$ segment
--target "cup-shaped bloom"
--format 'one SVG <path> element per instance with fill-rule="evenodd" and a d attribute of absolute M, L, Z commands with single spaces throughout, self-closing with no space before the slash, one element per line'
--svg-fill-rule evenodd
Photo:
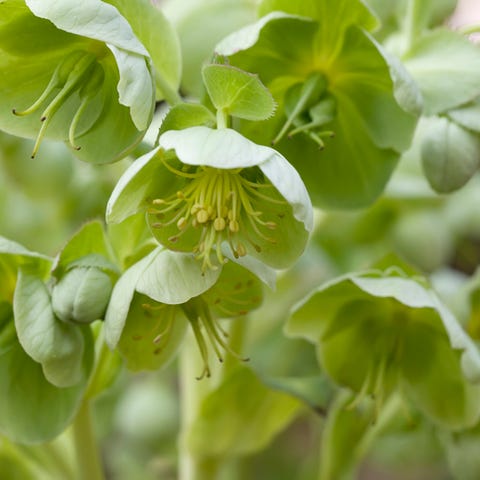
<path fill-rule="evenodd" d="M 316 344 L 321 365 L 333 380 L 357 393 L 357 403 L 366 395 L 373 395 L 378 407 L 395 391 L 399 391 L 422 412 L 441 425 L 457 429 L 476 424 L 480 416 L 480 355 L 474 343 L 462 329 L 452 314 L 441 302 L 432 290 L 419 277 L 408 277 L 404 271 L 393 269 L 374 270 L 348 275 L 335 279 L 314 291 L 311 295 L 295 307 L 287 327 L 287 333 L 306 338 Z"/>
<path fill-rule="evenodd" d="M 225 128 L 216 130 L 198 126 L 178 131 L 168 131 L 161 135 L 158 147 L 136 161 L 125 173 L 116 186 L 107 206 L 107 222 L 119 222 L 141 210 L 147 211 L 147 220 L 156 239 L 168 249 L 184 252 L 193 252 L 202 261 L 203 271 L 225 262 L 224 247 L 236 258 L 250 255 L 275 268 L 284 268 L 292 264 L 303 251 L 313 224 L 313 211 L 307 191 L 297 172 L 282 155 L 272 148 L 257 145 L 233 130 Z"/>
<path fill-rule="evenodd" d="M 200 264 L 190 255 L 170 251 L 162 247 L 158 247 L 126 271 L 115 285 L 105 319 L 105 336 L 107 344 L 112 348 L 117 348 L 131 370 L 159 369 L 174 357 L 184 338 L 188 325 L 192 328 L 204 365 L 199 378 L 210 375 L 209 357 L 212 352 L 222 362 L 225 350 L 235 355 L 228 346 L 225 332 L 218 320 L 242 316 L 259 306 L 263 298 L 263 288 L 257 277 L 248 270 L 231 261 L 221 269 L 207 271 L 202 274 Z M 271 282 L 267 268 L 264 281 Z"/>
<path fill-rule="evenodd" d="M 413 98 L 421 97 L 414 83 L 398 62 L 393 64 L 366 31 L 374 27 L 377 21 L 361 0 L 328 0 L 316 2 L 294 2 L 287 0 L 263 0 L 259 6 L 260 19 L 225 38 L 214 48 L 219 58 L 228 57 L 228 64 L 258 75 L 274 96 L 278 106 L 275 116 L 260 129 L 253 125 L 243 124 L 240 130 L 259 143 L 273 144 L 284 154 L 300 173 L 316 206 L 334 208 L 355 208 L 371 204 L 382 191 L 395 166 L 400 153 L 409 147 L 417 119 L 402 108 L 414 110 L 419 108 Z"/>
<path fill-rule="evenodd" d="M 31 157 L 37 153 L 42 137 L 67 141 L 78 157 L 96 163 L 108 163 L 123 157 L 141 140 L 151 119 L 155 102 L 155 89 L 149 53 L 134 34 L 130 25 L 114 6 L 99 0 L 90 0 L 80 3 L 67 0 L 52 2 L 40 0 L 15 1 L 2 4 L 2 19 L 0 23 L 0 69 L 7 74 L 0 76 L 0 128 L 12 134 L 37 139 Z"/>

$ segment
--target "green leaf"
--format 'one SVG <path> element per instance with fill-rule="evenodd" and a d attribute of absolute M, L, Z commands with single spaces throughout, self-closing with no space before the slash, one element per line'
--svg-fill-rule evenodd
<path fill-rule="evenodd" d="M 424 100 L 424 114 L 431 115 L 442 112 L 472 100 L 480 94 L 480 53 L 477 47 L 457 33 L 447 30 L 438 30 L 429 33 L 417 39 L 412 48 L 403 56 L 402 60 L 406 68 L 418 84 Z"/>
<path fill-rule="evenodd" d="M 212 64 L 204 67 L 202 71 L 203 79 L 208 93 L 216 109 L 235 117 L 251 120 L 263 120 L 272 116 L 275 109 L 275 103 L 269 91 L 262 83 L 257 76 L 233 67 L 222 65 L 216 65 Z"/>
<path fill-rule="evenodd" d="M 45 375 L 50 382 L 59 387 L 68 387 L 79 383 L 83 378 L 84 373 L 82 364 L 85 348 L 84 338 L 81 332 L 77 327 L 60 322 L 54 315 L 50 301 L 50 296 L 45 286 L 40 278 L 20 271 L 17 281 L 14 299 L 14 305 L 15 323 L 19 340 L 26 352 L 37 362 L 43 365 Z"/>
<path fill-rule="evenodd" d="M 182 103 L 172 107 L 168 112 L 161 124 L 159 135 L 169 130 L 179 130 L 195 126 L 201 125 L 209 127 L 215 127 L 216 121 L 214 114 L 206 107 L 200 104 Z"/>
<path fill-rule="evenodd" d="M 480 164 L 480 140 L 477 136 L 445 118 L 437 117 L 429 117 L 426 124 L 426 132 L 422 140 L 421 156 L 424 173 L 431 187 L 436 191 L 442 193 L 448 193 L 458 189 L 465 185 L 476 172 Z"/>
<path fill-rule="evenodd" d="M 222 384 L 205 397 L 200 407 L 199 413 L 193 422 L 187 436 L 188 448 L 196 455 L 202 457 L 232 455 L 244 455 L 256 452 L 267 446 L 279 432 L 291 422 L 299 412 L 301 405 L 299 401 L 285 394 L 271 390 L 264 385 L 251 370 L 243 366 L 237 366 Z"/>
<path fill-rule="evenodd" d="M 60 278 L 71 268 L 72 264 L 77 265 L 79 260 L 83 257 L 92 260 L 88 264 L 84 262 L 82 266 L 101 266 L 106 267 L 108 266 L 115 271 L 115 265 L 107 263 L 106 259 L 112 259 L 112 251 L 107 238 L 102 224 L 98 221 L 92 221 L 82 226 L 69 240 L 57 256 L 53 271 L 53 275 Z M 104 257 L 103 264 L 98 257 Z"/>
<path fill-rule="evenodd" d="M 2 393 L 0 397 L 0 431 L 14 442 L 25 443 L 41 443 L 51 440 L 65 430 L 72 420 L 81 402 L 86 384 L 86 375 L 82 382 L 73 387 L 65 388 L 58 388 L 46 380 L 41 365 L 32 360 L 24 351 L 17 341 L 9 350 L 0 354 L 0 389 Z M 90 370 L 92 356 L 89 362 L 85 361 L 85 369 Z"/>

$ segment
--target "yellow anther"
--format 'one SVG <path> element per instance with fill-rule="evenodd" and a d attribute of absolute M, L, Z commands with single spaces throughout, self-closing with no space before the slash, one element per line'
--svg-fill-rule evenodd
<path fill-rule="evenodd" d="M 167 202 L 163 199 L 157 198 L 159 199 L 154 199 L 152 202 L 153 205 L 163 205 Z"/>
<path fill-rule="evenodd" d="M 239 257 L 242 257 L 246 255 L 247 253 L 245 246 L 242 243 L 238 243 L 236 247 L 236 251 Z"/>
<path fill-rule="evenodd" d="M 229 223 L 229 230 L 233 233 L 235 233 L 239 231 L 240 230 L 239 223 L 239 222 L 235 220 L 231 220 Z"/>
<path fill-rule="evenodd" d="M 221 217 L 218 217 L 214 219 L 213 226 L 216 231 L 223 231 L 226 227 L 226 223 L 225 219 Z"/>
<path fill-rule="evenodd" d="M 177 191 L 176 194 L 177 198 L 182 199 L 186 198 L 185 197 L 184 193 L 181 191 Z"/>
<path fill-rule="evenodd" d="M 268 228 L 272 230 L 275 230 L 277 228 L 277 224 L 274 222 L 268 221 L 270 222 L 266 222 L 265 225 Z"/>
<path fill-rule="evenodd" d="M 181 217 L 177 222 L 177 225 L 178 229 L 183 230 L 187 227 L 188 223 L 188 222 L 185 217 Z"/>
<path fill-rule="evenodd" d="M 203 207 L 199 204 L 194 204 L 191 208 L 190 212 L 192 216 L 193 215 L 197 215 L 195 214 Z"/>
<path fill-rule="evenodd" d="M 201 224 L 208 222 L 209 218 L 208 210 L 202 209 L 196 213 L 196 220 Z"/>

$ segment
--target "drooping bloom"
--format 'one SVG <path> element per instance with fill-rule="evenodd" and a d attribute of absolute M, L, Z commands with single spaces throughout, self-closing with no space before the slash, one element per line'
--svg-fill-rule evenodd
<path fill-rule="evenodd" d="M 235 258 L 250 255 L 275 268 L 284 268 L 292 264 L 303 251 L 313 224 L 313 212 L 307 191 L 298 174 L 283 156 L 271 148 L 257 145 L 233 130 L 225 128 L 216 130 L 199 126 L 177 131 L 167 131 L 159 139 L 160 146 L 139 159 L 126 171 L 114 190 L 107 206 L 107 222 L 119 222 L 138 211 L 145 210 L 153 235 L 161 244 L 172 250 L 195 253 L 202 262 L 204 271 L 224 263 L 226 250 Z"/>
<path fill-rule="evenodd" d="M 200 266 L 191 255 L 171 251 L 159 246 L 148 255 L 128 269 L 115 285 L 105 319 L 105 338 L 111 349 L 116 348 L 126 360 L 129 368 L 133 370 L 156 369 L 161 368 L 173 358 L 182 342 L 189 324 L 193 332 L 203 361 L 203 368 L 198 378 L 211 375 L 209 357 L 212 352 L 222 362 L 225 351 L 237 355 L 229 348 L 226 333 L 218 320 L 239 317 L 260 306 L 263 296 L 262 284 L 253 273 L 232 261 L 218 270 L 209 270 L 202 275 Z M 264 281 L 271 284 L 275 281 L 271 269 L 264 269 Z"/>
<path fill-rule="evenodd" d="M 150 54 L 135 35 L 129 23 L 114 6 L 99 0 L 90 0 L 79 3 L 70 1 L 49 2 L 41 0 L 12 0 L 2 3 L 2 18 L 0 22 L 0 69 L 8 74 L 0 76 L 0 128 L 12 134 L 37 139 L 31 156 L 35 156 L 44 137 L 67 141 L 79 158 L 96 163 L 108 163 L 123 157 L 141 140 L 151 120 L 155 103 L 155 89 Z"/>

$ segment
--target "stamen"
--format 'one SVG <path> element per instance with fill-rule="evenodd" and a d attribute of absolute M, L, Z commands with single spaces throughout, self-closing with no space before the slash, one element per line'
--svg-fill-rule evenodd
<path fill-rule="evenodd" d="M 258 253 L 262 249 L 247 233 L 253 231 L 252 238 L 256 237 L 272 244 L 276 243 L 275 239 L 265 234 L 267 230 L 276 230 L 278 226 L 278 211 L 271 211 L 268 215 L 275 215 L 274 220 L 264 216 L 264 212 L 255 208 L 261 201 L 277 205 L 287 205 L 286 200 L 258 192 L 254 182 L 243 177 L 240 169 L 226 170 L 209 167 L 196 167 L 195 171 L 184 172 L 164 160 L 163 163 L 169 171 L 187 180 L 183 189 L 165 198 L 158 198 L 150 201 L 152 206 L 148 210 L 151 227 L 159 229 L 176 224 L 179 233 L 168 236 L 168 241 L 175 242 L 186 232 L 195 229 L 201 230 L 193 236 L 197 241 L 192 247 L 192 251 L 197 254 L 196 258 L 202 262 L 202 271 L 216 268 L 226 262 L 221 249 L 222 242 L 227 242 L 234 256 L 238 258 L 248 254 L 247 245 L 251 245 Z M 270 183 L 258 183 L 259 187 L 275 188 Z M 216 255 L 217 265 L 212 262 L 212 255 Z M 249 243 L 241 242 L 241 236 Z"/>
<path fill-rule="evenodd" d="M 55 114 L 63 104 L 66 99 L 72 94 L 85 75 L 89 73 L 94 64 L 95 58 L 92 54 L 84 54 L 77 62 L 74 66 L 62 88 L 42 113 L 41 120 L 43 122 L 36 139 L 31 158 L 35 157 L 46 130 L 51 120 Z"/>
<path fill-rule="evenodd" d="M 80 150 L 81 147 L 75 145 L 75 135 L 78 124 L 85 110 L 89 103 L 97 94 L 104 82 L 104 72 L 102 67 L 98 64 L 96 64 L 92 75 L 82 87 L 79 92 L 81 102 L 80 106 L 76 112 L 70 125 L 68 134 L 69 142 L 73 149 Z"/>

